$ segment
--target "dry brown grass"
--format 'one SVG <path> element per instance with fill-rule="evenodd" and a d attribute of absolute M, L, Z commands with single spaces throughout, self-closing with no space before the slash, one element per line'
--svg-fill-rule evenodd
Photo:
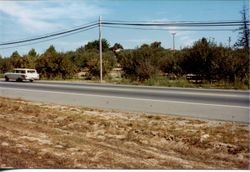
<path fill-rule="evenodd" d="M 51 105 L 39 103 L 35 103 L 19 100 L 0 98 L 0 168 L 10 167 L 19 168 L 133 168 L 168 169 L 184 169 L 249 169 L 249 134 L 248 125 L 240 123 L 196 119 L 165 115 L 158 115 L 138 113 L 129 113 L 114 111 L 108 111 L 86 108 L 67 106 Z"/>

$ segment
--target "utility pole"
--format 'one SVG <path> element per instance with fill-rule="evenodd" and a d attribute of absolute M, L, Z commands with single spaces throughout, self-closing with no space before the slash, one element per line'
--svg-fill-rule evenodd
<path fill-rule="evenodd" d="M 175 37 L 176 33 L 174 33 L 176 32 L 172 33 L 173 37 L 173 51 L 175 51 Z"/>
<path fill-rule="evenodd" d="M 230 46 L 231 41 L 231 37 L 230 36 L 228 40 L 228 44 L 229 48 L 231 48 L 231 44 Z"/>
<path fill-rule="evenodd" d="M 101 25 L 101 16 L 99 16 L 99 48 L 100 62 L 100 81 L 102 84 L 102 40 Z"/>

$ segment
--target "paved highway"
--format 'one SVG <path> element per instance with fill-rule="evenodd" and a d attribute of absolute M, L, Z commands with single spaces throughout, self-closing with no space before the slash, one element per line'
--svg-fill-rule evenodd
<path fill-rule="evenodd" d="M 40 81 L 32 83 L 26 82 L 6 82 L 2 80 L 0 82 L 0 96 L 19 98 L 35 101 L 40 101 L 44 102 L 75 105 L 124 110 L 161 113 L 190 116 L 211 119 L 228 120 L 244 122 L 249 122 L 249 91 L 222 90 L 216 89 L 202 89 L 180 88 L 147 87 L 118 85 L 71 82 Z"/>

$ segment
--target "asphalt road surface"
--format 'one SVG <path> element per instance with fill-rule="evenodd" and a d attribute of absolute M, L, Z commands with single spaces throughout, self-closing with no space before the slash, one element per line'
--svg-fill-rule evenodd
<path fill-rule="evenodd" d="M 249 123 L 249 91 L 226 90 L 212 89 L 171 88 L 138 86 L 115 85 L 73 82 L 40 81 L 32 83 L 28 82 L 6 82 L 2 80 L 0 82 L 0 96 L 6 97 L 19 98 L 34 101 L 81 106 L 102 108 L 129 111 L 134 111 L 160 113 L 196 117 L 211 119 L 237 121 Z"/>

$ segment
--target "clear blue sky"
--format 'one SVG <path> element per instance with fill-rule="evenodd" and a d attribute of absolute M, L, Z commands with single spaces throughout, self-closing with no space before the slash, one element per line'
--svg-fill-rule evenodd
<path fill-rule="evenodd" d="M 243 0 L 151 0 L 42 0 L 38 1 L 34 0 L 4 1 L 0 1 L 0 42 L 5 42 L 32 37 L 63 30 L 98 20 L 99 15 L 105 20 L 151 21 L 216 21 L 241 20 L 240 12 L 242 9 L 244 2 L 249 6 L 249 1 Z M 150 43 L 154 41 L 158 41 L 162 42 L 162 46 L 166 48 L 172 48 L 172 32 L 176 32 L 176 49 L 187 46 L 191 46 L 193 42 L 203 37 L 214 39 L 216 43 L 228 44 L 228 39 L 230 36 L 232 40 L 231 45 L 235 42 L 237 38 L 238 32 L 226 31 L 201 31 L 149 30 L 135 30 L 125 29 L 103 28 L 103 35 L 112 45 L 117 42 L 121 43 L 126 48 L 134 48 L 144 43 Z M 26 46 L 6 49 L 0 49 L 0 55 L 5 56 L 9 56 L 16 50 L 21 54 L 27 53 L 31 48 L 35 48 L 38 53 L 43 53 L 52 43 L 58 51 L 63 51 L 74 50 L 79 47 L 84 45 L 88 42 L 98 39 L 98 28 L 91 30 L 55 40 Z"/>

